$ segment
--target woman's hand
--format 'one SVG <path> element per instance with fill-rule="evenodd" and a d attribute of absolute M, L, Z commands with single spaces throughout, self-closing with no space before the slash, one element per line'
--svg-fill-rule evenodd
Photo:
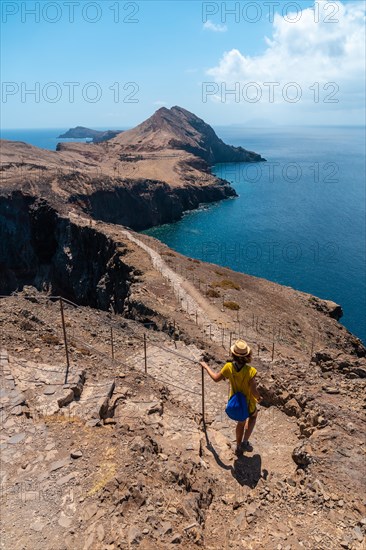
<path fill-rule="evenodd" d="M 203 369 L 207 370 L 206 371 L 212 379 L 213 380 L 216 382 L 218 382 L 224 378 L 221 372 L 217 373 L 212 370 L 209 366 L 208 364 L 203 361 L 200 361 L 199 363 Z"/>
<path fill-rule="evenodd" d="M 262 398 L 259 393 L 257 387 L 256 378 L 255 376 L 250 380 L 249 385 L 250 391 L 251 393 L 257 401 L 258 402 L 259 402 L 263 399 Z"/>

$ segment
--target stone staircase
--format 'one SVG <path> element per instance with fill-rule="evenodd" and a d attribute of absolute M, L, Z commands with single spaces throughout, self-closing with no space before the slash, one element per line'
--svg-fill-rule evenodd
<path fill-rule="evenodd" d="M 9 364 L 9 356 L 7 350 L 3 349 L 0 352 L 0 380 L 1 384 L 0 389 L 0 403 L 1 425 L 9 415 L 13 415 L 18 416 L 28 412 L 28 408 L 25 396 L 17 384 Z"/>
<path fill-rule="evenodd" d="M 6 350 L 2 350 L 0 358 L 0 373 L 1 383 L 0 404 L 3 415 L 8 414 L 20 415 L 25 413 L 33 418 L 47 418 L 56 415 L 67 416 L 80 419 L 84 422 L 88 422 L 94 425 L 106 418 L 110 415 L 109 404 L 115 388 L 115 382 L 111 378 L 101 381 L 97 381 L 87 375 L 86 371 L 75 366 L 71 366 L 65 384 L 65 368 L 9 356 Z"/>

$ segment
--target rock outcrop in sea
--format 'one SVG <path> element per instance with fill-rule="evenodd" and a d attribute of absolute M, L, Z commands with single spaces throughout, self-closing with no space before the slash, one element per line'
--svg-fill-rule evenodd
<path fill-rule="evenodd" d="M 113 138 L 117 135 L 123 131 L 119 130 L 112 130 L 100 131 L 80 126 L 75 127 L 70 129 L 66 132 L 57 137 L 64 139 L 83 139 L 90 138 L 94 143 L 98 143 L 106 141 Z"/>

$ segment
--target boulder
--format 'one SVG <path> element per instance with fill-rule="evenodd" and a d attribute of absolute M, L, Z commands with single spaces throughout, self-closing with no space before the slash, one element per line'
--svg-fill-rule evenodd
<path fill-rule="evenodd" d="M 294 449 L 292 453 L 292 457 L 295 463 L 301 468 L 305 468 L 313 462 L 313 458 L 310 445 L 304 442 Z"/>
<path fill-rule="evenodd" d="M 309 302 L 314 308 L 328 316 L 337 320 L 338 321 L 343 315 L 343 311 L 341 306 L 334 302 L 329 300 L 325 300 L 318 298 L 314 296 L 309 297 Z"/>
<path fill-rule="evenodd" d="M 128 534 L 128 541 L 129 545 L 138 545 L 138 544 L 141 539 L 143 535 L 141 530 L 137 527 L 137 526 L 133 525 L 129 527 Z"/>
<path fill-rule="evenodd" d="M 288 401 L 285 404 L 283 408 L 284 412 L 290 416 L 294 416 L 298 418 L 302 415 L 302 410 L 299 404 L 295 398 L 293 398 Z"/>

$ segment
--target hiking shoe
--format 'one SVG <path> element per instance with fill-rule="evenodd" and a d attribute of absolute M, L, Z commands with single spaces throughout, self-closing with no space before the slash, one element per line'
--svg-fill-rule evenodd
<path fill-rule="evenodd" d="M 235 450 L 235 455 L 238 457 L 242 456 L 243 452 L 240 446 L 239 447 L 237 446 Z"/>
<path fill-rule="evenodd" d="M 246 451 L 250 452 L 253 451 L 253 447 L 250 443 L 249 441 L 242 441 L 241 446 L 240 444 L 240 448 L 242 451 Z"/>

